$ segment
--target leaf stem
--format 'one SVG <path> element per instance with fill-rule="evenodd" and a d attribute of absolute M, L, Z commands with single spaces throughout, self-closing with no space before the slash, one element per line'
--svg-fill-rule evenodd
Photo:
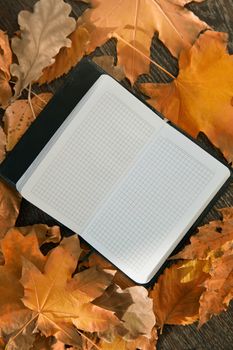
<path fill-rule="evenodd" d="M 28 95 L 28 102 L 32 112 L 33 118 L 35 121 L 36 117 L 32 104 L 31 97 L 31 83 L 29 84 Z"/>
<path fill-rule="evenodd" d="M 125 40 L 120 36 L 116 33 L 114 31 L 113 36 L 114 37 L 123 42 L 127 45 L 133 49 L 138 53 L 142 55 L 144 58 L 148 60 L 158 68 L 168 75 L 170 77 L 173 79 L 176 79 L 176 77 L 171 73 L 164 68 L 156 62 L 142 52 Z"/>

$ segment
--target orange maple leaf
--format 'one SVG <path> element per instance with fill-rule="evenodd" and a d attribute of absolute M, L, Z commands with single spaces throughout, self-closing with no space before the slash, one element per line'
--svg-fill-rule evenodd
<path fill-rule="evenodd" d="M 173 55 L 178 56 L 181 49 L 193 43 L 200 32 L 208 27 L 207 24 L 198 19 L 196 16 L 183 6 L 191 1 L 189 0 L 145 0 L 141 1 L 137 0 L 116 0 L 91 0 L 92 8 L 86 10 L 84 14 L 78 21 L 79 25 L 84 25 L 88 30 L 90 34 L 90 44 L 88 47 L 88 52 L 93 51 L 97 46 L 101 46 L 111 37 L 116 37 L 118 40 L 117 48 L 119 64 L 124 67 L 126 76 L 130 79 L 131 83 L 135 81 L 138 75 L 149 72 L 149 61 L 142 56 L 150 57 L 150 47 L 155 31 L 159 31 L 159 39 L 166 45 Z M 143 55 L 139 54 L 135 51 L 140 51 Z"/>
<path fill-rule="evenodd" d="M 180 69 L 178 76 L 172 83 L 166 84 L 159 84 L 147 83 L 141 85 L 142 91 L 151 98 L 148 102 L 154 107 L 161 112 L 170 120 L 185 130 L 195 138 L 201 130 L 205 133 L 215 146 L 219 147 L 230 163 L 233 159 L 233 55 L 229 55 L 226 50 L 227 42 L 227 35 L 223 33 L 207 31 L 199 37 L 192 48 L 184 50 L 180 55 L 179 64 Z"/>

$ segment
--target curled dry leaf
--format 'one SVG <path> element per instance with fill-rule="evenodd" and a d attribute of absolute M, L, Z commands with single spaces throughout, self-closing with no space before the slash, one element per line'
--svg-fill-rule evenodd
<path fill-rule="evenodd" d="M 18 64 L 11 64 L 11 74 L 17 78 L 17 82 L 15 86 L 15 99 L 22 93 L 20 92 L 31 83 L 38 80 L 41 75 L 44 68 L 54 63 L 55 59 L 54 58 L 58 53 L 61 48 L 65 46 L 70 47 L 72 42 L 67 37 L 75 28 L 75 20 L 69 16 L 71 10 L 71 6 L 62 0 L 39 0 L 34 7 L 34 12 L 22 11 L 19 13 L 18 20 L 20 27 L 20 37 L 16 37 L 12 39 L 12 48 L 18 59 Z"/>
<path fill-rule="evenodd" d="M 204 281 L 209 277 L 208 273 L 204 272 L 206 263 L 205 261 L 192 260 L 186 263 L 181 262 L 173 265 L 169 268 L 165 269 L 164 273 L 159 277 L 158 282 L 154 285 L 153 289 L 150 293 L 150 295 L 153 299 L 154 305 L 154 312 L 156 317 L 157 325 L 163 329 L 164 324 L 172 324 L 183 325 L 190 324 L 197 320 L 199 315 L 199 300 L 201 295 L 205 289 L 203 285 Z"/>
<path fill-rule="evenodd" d="M 78 63 L 85 54 L 86 48 L 89 42 L 89 34 L 86 28 L 82 27 L 77 27 L 75 31 L 69 36 L 72 44 L 70 48 L 63 47 L 55 58 L 55 62 L 50 66 L 43 70 L 43 74 L 38 81 L 41 84 L 45 83 L 49 83 L 53 80 L 56 79 L 69 72 L 70 69 Z"/>
<path fill-rule="evenodd" d="M 6 108 L 12 95 L 12 91 L 9 82 L 11 76 L 10 73 L 10 66 L 12 62 L 12 54 L 9 43 L 8 36 L 1 29 L 0 32 L 0 107 L 5 108 Z"/>
<path fill-rule="evenodd" d="M 134 1 L 130 0 L 91 0 L 92 8 L 86 10 L 83 16 L 79 19 L 79 23 L 87 28 L 90 33 L 90 39 L 89 52 L 93 51 L 97 46 L 101 46 L 111 37 L 116 37 L 118 40 L 117 48 L 119 65 L 124 67 L 126 76 L 130 79 L 131 83 L 135 81 L 138 75 L 149 72 L 149 61 L 142 56 L 150 57 L 150 47 L 155 31 L 159 31 L 159 39 L 166 45 L 173 55 L 178 56 L 181 49 L 192 44 L 200 32 L 208 27 L 206 24 L 200 20 L 183 5 L 190 3 L 190 0 L 161 0 L 157 1 L 151 0 L 138 0 Z M 136 50 L 141 52 L 143 55 L 137 53 Z M 124 42 L 130 43 L 131 47 Z"/>
<path fill-rule="evenodd" d="M 119 81 L 120 81 L 125 78 L 124 69 L 120 66 L 116 65 L 115 67 L 114 62 L 114 57 L 110 56 L 97 56 L 99 57 L 94 57 L 93 60 L 96 64 L 103 68 L 106 72 Z"/>
<path fill-rule="evenodd" d="M 0 235 L 0 239 L 4 237 L 9 228 L 13 227 L 15 223 L 19 213 L 19 210 L 21 202 L 21 197 L 17 192 L 4 182 L 0 180 Z"/>
<path fill-rule="evenodd" d="M 168 84 L 155 84 L 151 83 L 141 84 L 141 88 L 144 93 L 150 97 L 149 103 L 158 110 L 163 113 L 166 117 L 186 131 L 195 138 L 200 131 L 204 132 L 214 145 L 218 147 L 223 153 L 230 163 L 233 161 L 233 106 L 232 102 L 233 94 L 233 55 L 227 54 L 227 35 L 223 33 L 207 31 L 199 37 L 192 48 L 184 50 L 181 54 L 179 60 L 179 73 L 177 78 L 172 82 Z"/>
<path fill-rule="evenodd" d="M 233 208 L 225 208 L 221 210 L 223 216 L 223 220 L 216 220 L 209 223 L 199 228 L 198 233 L 192 236 L 190 240 L 190 244 L 185 247 L 181 252 L 172 257 L 172 259 L 208 259 L 208 257 L 219 257 L 223 255 L 226 247 L 225 243 L 230 242 L 233 244 Z"/>
<path fill-rule="evenodd" d="M 7 151 L 11 151 L 22 136 L 34 120 L 34 116 L 35 115 L 37 117 L 40 112 L 41 112 L 52 97 L 52 93 L 42 93 L 33 97 L 31 101 L 34 115 L 28 101 L 29 100 L 18 100 L 12 103 L 6 110 L 3 118 L 4 124 L 4 130 L 7 136 L 7 140 L 6 147 Z"/>

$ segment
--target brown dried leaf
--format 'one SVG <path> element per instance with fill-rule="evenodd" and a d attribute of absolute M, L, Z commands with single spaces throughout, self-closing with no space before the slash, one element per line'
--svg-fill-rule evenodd
<path fill-rule="evenodd" d="M 93 60 L 96 64 L 103 68 L 106 72 L 117 80 L 120 81 L 125 78 L 124 69 L 120 66 L 116 65 L 115 67 L 114 62 L 114 57 L 110 56 L 97 56 L 99 57 L 94 57 Z"/>
<path fill-rule="evenodd" d="M 82 264 L 87 267 L 97 266 L 102 268 L 103 269 L 111 269 L 115 270 L 115 267 L 107 260 L 99 254 L 95 252 L 92 252 L 88 259 L 88 262 Z M 117 270 L 117 272 L 114 277 L 114 282 L 122 288 L 126 288 L 135 285 L 136 284 L 123 273 L 121 271 Z"/>
<path fill-rule="evenodd" d="M 54 58 L 58 53 L 61 48 L 65 46 L 70 47 L 72 42 L 66 37 L 71 34 L 75 28 L 75 20 L 69 16 L 71 10 L 71 6 L 62 0 L 40 0 L 35 4 L 33 13 L 26 11 L 22 11 L 19 13 L 18 20 L 21 30 L 20 37 L 16 37 L 12 39 L 12 48 L 18 59 L 19 64 L 11 64 L 11 71 L 12 75 L 17 77 L 17 82 L 15 86 L 15 99 L 21 94 L 21 91 L 34 81 L 37 81 L 40 77 L 44 68 L 54 63 L 55 59 Z"/>
<path fill-rule="evenodd" d="M 9 82 L 11 76 L 10 75 L 10 66 L 12 62 L 12 54 L 9 43 L 8 36 L 1 29 L 0 32 L 0 107 L 5 108 L 6 108 L 12 95 L 12 91 Z"/>
<path fill-rule="evenodd" d="M 52 242 L 54 243 L 58 243 L 61 239 L 60 227 L 59 226 L 55 226 L 49 227 L 48 225 L 44 224 L 35 224 L 35 225 L 20 227 L 14 228 L 16 229 L 22 234 L 26 236 L 27 235 L 36 235 L 38 242 L 39 246 L 41 246 L 46 243 Z"/>
<path fill-rule="evenodd" d="M 132 340 L 137 338 L 141 335 L 143 335 L 150 339 L 152 329 L 155 324 L 155 316 L 153 310 L 153 303 L 152 299 L 148 297 L 148 291 L 143 287 L 139 286 L 135 286 L 126 289 L 130 294 L 133 300 L 133 304 L 129 306 L 122 318 L 123 324 L 124 322 L 124 327 L 127 332 L 124 336 L 124 339 L 128 340 Z"/>
<path fill-rule="evenodd" d="M 22 136 L 34 120 L 34 116 L 30 106 L 28 100 L 17 100 L 10 105 L 6 110 L 3 118 L 4 124 L 4 130 L 7 136 L 7 142 L 6 147 L 7 151 L 11 151 Z M 42 93 L 33 97 L 31 101 L 35 116 L 37 117 L 41 111 L 42 111 L 53 95 L 50 93 Z"/>
<path fill-rule="evenodd" d="M 164 273 L 159 277 L 158 282 L 154 285 L 153 289 L 150 293 L 150 295 L 153 299 L 154 303 L 154 311 L 158 326 L 162 328 L 166 324 L 173 324 L 184 325 L 192 323 L 198 319 L 199 303 L 200 296 L 204 291 L 203 283 L 210 276 L 204 272 L 206 263 L 205 261 L 192 260 L 185 263 L 181 262 L 173 265 L 169 268 L 165 269 Z"/>
<path fill-rule="evenodd" d="M 204 284 L 206 290 L 202 295 L 200 299 L 200 303 L 199 316 L 200 320 L 199 325 L 201 325 L 208 321 L 212 315 L 216 315 L 226 309 L 230 301 L 233 297 L 233 256 L 232 252 L 226 252 L 226 254 L 222 257 L 213 261 L 212 266 L 210 270 L 211 278 L 207 279 Z"/>
<path fill-rule="evenodd" d="M 15 223 L 19 213 L 19 210 L 21 202 L 21 197 L 19 194 L 3 181 L 0 181 L 0 239 L 4 237 L 9 228 L 13 227 Z"/>
<path fill-rule="evenodd" d="M 211 257 L 218 257 L 224 254 L 226 247 L 225 243 L 230 241 L 233 245 L 233 208 L 225 208 L 221 210 L 223 216 L 223 220 L 216 220 L 209 223 L 199 228 L 199 232 L 190 238 L 190 244 L 186 246 L 183 250 L 170 259 L 207 259 L 211 254 Z"/>
<path fill-rule="evenodd" d="M 183 6 L 191 2 L 188 0 L 144 0 L 140 1 L 124 0 L 91 0 L 92 8 L 86 10 L 78 22 L 86 27 L 90 33 L 90 39 L 89 52 L 93 51 L 97 46 L 101 46 L 111 37 L 122 38 L 124 41 L 118 40 L 117 48 L 119 64 L 124 67 L 126 76 L 130 79 L 131 83 L 135 81 L 138 75 L 149 72 L 149 61 L 135 50 L 140 51 L 144 56 L 150 57 L 150 51 L 151 41 L 156 31 L 158 31 L 160 40 L 166 45 L 173 55 L 178 56 L 181 50 L 185 47 L 189 46 L 193 43 L 200 32 L 208 27 L 207 25 L 186 8 Z M 125 41 L 134 47 L 136 50 L 126 44 Z"/>
<path fill-rule="evenodd" d="M 79 62 L 84 55 L 86 50 L 87 45 L 89 41 L 89 33 L 85 28 L 81 27 L 77 27 L 76 29 L 69 37 L 72 43 L 72 47 L 63 47 L 55 58 L 55 62 L 50 66 L 49 66 L 43 70 L 43 74 L 38 81 L 40 84 L 49 83 L 54 80 L 69 72 L 69 70 Z"/>
<path fill-rule="evenodd" d="M 233 161 L 233 106 L 232 102 L 233 94 L 233 55 L 229 55 L 227 51 L 227 35 L 224 33 L 207 31 L 201 35 L 195 43 L 192 48 L 184 50 L 181 54 L 179 60 L 179 73 L 177 78 L 168 84 L 152 84 L 154 83 L 141 84 L 142 91 L 150 98 L 149 103 L 169 119 L 194 137 L 196 137 L 200 131 L 204 132 L 214 145 L 220 149 L 229 162 Z"/>

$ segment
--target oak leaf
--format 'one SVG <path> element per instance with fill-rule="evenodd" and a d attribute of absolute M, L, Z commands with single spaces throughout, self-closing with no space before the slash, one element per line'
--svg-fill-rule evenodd
<path fill-rule="evenodd" d="M 122 67 L 117 65 L 114 65 L 114 57 L 110 56 L 100 56 L 92 58 L 94 59 L 92 60 L 98 65 L 105 71 L 110 75 L 119 81 L 123 80 L 125 77 L 124 71 Z"/>
<path fill-rule="evenodd" d="M 146 95 L 150 96 L 149 103 L 169 119 L 194 137 L 196 137 L 200 131 L 204 132 L 214 145 L 218 147 L 223 153 L 230 163 L 233 159 L 233 106 L 232 102 L 233 94 L 233 55 L 227 54 L 227 35 L 223 33 L 207 31 L 199 37 L 192 48 L 182 51 L 179 60 L 179 73 L 177 78 L 172 82 L 168 84 L 159 84 L 147 83 L 141 85 L 141 89 Z"/>
<path fill-rule="evenodd" d="M 183 250 L 174 256 L 171 257 L 171 259 L 208 259 L 208 257 L 218 257 L 224 254 L 224 250 L 228 247 L 224 244 L 227 242 L 231 242 L 233 245 L 233 208 L 225 208 L 220 210 L 219 210 L 223 215 L 223 220 L 215 220 L 199 228 L 197 233 L 190 238 L 190 244 L 186 246 Z"/>
<path fill-rule="evenodd" d="M 231 299 L 233 298 L 233 256 L 232 252 L 226 252 L 224 256 L 220 258 L 213 261 L 212 266 L 210 273 L 211 277 L 204 282 L 204 286 L 206 289 L 202 295 L 200 300 L 199 319 L 200 317 L 199 325 L 201 325 L 208 321 L 212 315 L 218 314 L 227 308 Z"/>
<path fill-rule="evenodd" d="M 21 202 L 21 197 L 17 192 L 4 182 L 1 179 L 0 184 L 0 239 L 4 237 L 9 228 L 13 227 L 15 223 L 19 213 L 19 210 Z"/>
<path fill-rule="evenodd" d="M 8 36 L 1 29 L 0 32 L 0 107 L 4 108 L 7 106 L 12 95 L 12 91 L 9 82 L 11 76 L 10 73 L 10 66 L 12 62 L 12 54 L 9 43 Z"/>
<path fill-rule="evenodd" d="M 155 32 L 158 31 L 160 40 L 165 44 L 174 56 L 178 56 L 180 52 L 184 47 L 189 46 L 193 43 L 200 32 L 208 26 L 186 8 L 183 7 L 191 1 L 189 0 L 148 0 L 138 1 L 126 0 L 122 1 L 118 0 L 91 0 L 92 8 L 86 10 L 78 22 L 87 28 L 90 33 L 90 43 L 88 52 L 92 51 L 97 47 L 105 43 L 108 38 L 115 37 L 118 39 L 117 49 L 119 65 L 124 67 L 126 75 L 133 84 L 138 75 L 149 72 L 149 61 L 142 56 L 150 57 L 150 50 L 151 42 Z"/>
<path fill-rule="evenodd" d="M 164 324 L 172 324 L 183 325 L 190 324 L 197 320 L 199 316 L 199 300 L 201 295 L 205 289 L 203 285 L 204 281 L 208 278 L 209 274 L 204 271 L 206 262 L 204 261 L 192 260 L 185 263 L 181 262 L 165 269 L 164 273 L 159 277 L 158 282 L 154 285 L 153 289 L 150 293 L 150 295 L 153 299 L 154 303 L 154 312 L 156 317 L 157 325 L 163 329 Z"/>
<path fill-rule="evenodd" d="M 52 97 L 52 93 L 42 93 L 33 97 L 31 101 L 32 107 L 34 112 L 34 116 L 31 107 L 28 100 L 18 100 L 12 103 L 6 110 L 3 118 L 4 124 L 4 130 L 7 136 L 6 150 L 11 151 L 22 136 L 34 120 L 43 109 Z"/>
<path fill-rule="evenodd" d="M 33 13 L 26 11 L 22 11 L 19 13 L 18 20 L 20 27 L 20 37 L 14 37 L 12 40 L 12 49 L 18 59 L 18 64 L 11 64 L 11 74 L 18 78 L 15 87 L 15 99 L 21 94 L 21 91 L 31 83 L 39 79 L 44 68 L 52 64 L 55 60 L 54 58 L 58 53 L 61 48 L 65 46 L 70 47 L 72 42 L 67 37 L 75 28 L 75 20 L 69 16 L 71 10 L 71 6 L 62 0 L 40 0 L 35 4 Z"/>
<path fill-rule="evenodd" d="M 69 70 L 79 62 L 84 55 L 89 41 L 89 34 L 86 28 L 81 27 L 77 27 L 75 31 L 68 37 L 71 41 L 72 44 L 71 47 L 63 47 L 59 52 L 55 58 L 55 62 L 51 65 L 47 67 L 43 70 L 43 74 L 38 81 L 40 84 L 49 83 L 54 80 L 69 72 Z"/>

